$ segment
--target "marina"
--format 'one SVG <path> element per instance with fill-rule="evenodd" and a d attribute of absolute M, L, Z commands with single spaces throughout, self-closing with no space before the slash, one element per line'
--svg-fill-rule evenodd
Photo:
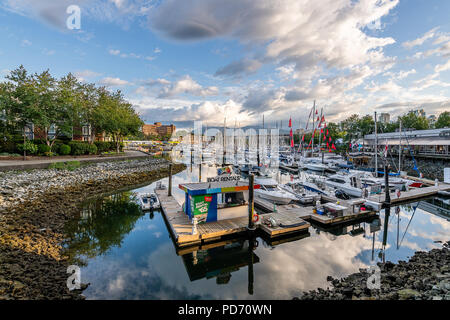
<path fill-rule="evenodd" d="M 194 214 L 186 211 L 177 201 L 174 196 L 170 195 L 171 190 L 155 190 L 167 225 L 173 237 L 175 246 L 182 247 L 197 245 L 202 245 L 206 243 L 221 241 L 226 238 L 239 237 L 253 229 L 264 237 L 272 239 L 294 233 L 299 233 L 309 228 L 311 223 L 325 225 L 329 227 L 372 217 L 377 215 L 383 206 L 386 206 L 386 193 L 371 195 L 366 198 L 355 198 L 344 200 L 332 196 L 322 195 L 317 196 L 315 206 L 304 206 L 296 203 L 286 204 L 277 204 L 271 201 L 256 196 L 253 200 L 258 221 L 254 226 L 250 226 L 248 214 L 249 210 L 248 195 L 249 186 L 243 182 L 235 182 L 192 183 L 185 185 L 180 184 L 179 188 L 185 191 L 185 204 L 186 208 L 191 208 L 192 195 L 211 197 L 212 206 L 216 204 L 218 195 L 225 194 L 230 198 L 236 193 L 243 193 L 241 203 L 228 208 L 214 209 L 213 214 L 207 213 L 203 224 L 193 220 Z M 438 183 L 437 186 L 414 188 L 408 191 L 389 192 L 389 205 L 418 200 L 435 195 L 439 192 L 450 190 L 450 184 Z M 232 215 L 217 222 L 220 210 L 227 212 Z M 334 215 L 319 213 L 318 203 L 322 208 L 335 213 Z M 260 190 L 261 185 L 255 184 L 255 190 Z M 276 225 L 264 222 L 272 220 Z M 260 179 L 254 181 L 265 181 Z"/>
<path fill-rule="evenodd" d="M 68 244 L 70 256 L 86 259 L 82 274 L 91 284 L 85 292 L 88 299 L 101 299 L 106 296 L 118 299 L 144 299 L 162 297 L 196 299 L 200 298 L 241 299 L 262 299 L 266 298 L 289 299 L 298 294 L 298 290 L 308 290 L 327 285 L 326 276 L 341 277 L 377 262 L 405 260 L 417 250 L 428 250 L 439 245 L 434 242 L 445 238 L 447 220 L 439 216 L 447 210 L 441 203 L 426 199 L 392 206 L 390 216 L 384 210 L 342 216 L 339 220 L 329 221 L 326 215 L 312 214 L 312 206 L 301 206 L 295 203 L 275 206 L 277 211 L 271 215 L 288 215 L 304 221 L 309 225 L 302 230 L 280 235 L 271 236 L 261 225 L 252 234 L 247 231 L 248 217 L 206 223 L 197 225 L 198 234 L 213 235 L 213 226 L 219 227 L 219 233 L 226 229 L 241 229 L 237 232 L 219 237 L 210 237 L 202 241 L 198 238 L 188 245 L 177 246 L 171 226 L 184 225 L 185 230 L 179 229 L 181 236 L 189 237 L 192 232 L 192 224 L 180 205 L 186 193 L 177 186 L 188 181 L 198 181 L 198 166 L 173 175 L 172 197 L 168 197 L 168 190 L 158 190 L 157 183 L 140 187 L 127 193 L 132 198 L 132 192 L 153 192 L 157 194 L 163 208 L 171 202 L 179 214 L 170 224 L 163 209 L 151 211 L 142 215 L 122 216 L 123 222 L 132 218 L 133 227 L 120 236 L 120 243 L 94 230 L 112 222 L 114 216 L 110 215 L 98 225 L 89 221 L 101 212 L 93 213 L 69 226 L 78 241 Z M 273 204 L 262 199 L 255 199 L 255 211 L 273 209 Z M 202 180 L 216 175 L 216 167 L 203 167 Z M 89 210 L 104 208 L 109 199 L 104 199 Z M 107 248 L 103 255 L 90 254 L 99 246 Z M 342 205 L 351 208 L 351 202 L 340 200 Z M 92 238 L 79 237 L 86 233 L 96 235 Z M 161 179 L 162 184 L 168 186 L 169 178 Z M 289 275 L 282 271 L 283 266 L 288 268 Z M 282 178 L 288 181 L 289 175 L 282 174 Z M 431 236 L 422 238 L 423 231 Z"/>

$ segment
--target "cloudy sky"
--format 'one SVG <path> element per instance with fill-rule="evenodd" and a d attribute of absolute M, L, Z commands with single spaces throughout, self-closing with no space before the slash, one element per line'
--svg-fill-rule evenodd
<path fill-rule="evenodd" d="M 339 121 L 354 113 L 364 115 L 375 111 L 391 113 L 393 117 L 414 108 L 423 107 L 428 114 L 437 114 L 450 108 L 450 1 L 440 0 L 150 0 L 0 0 L 0 79 L 22 63 L 30 71 L 39 72 L 48 68 L 57 77 L 72 71 L 80 80 L 122 90 L 147 122 L 204 120 L 210 125 L 222 124 L 225 116 L 229 124 L 248 125 L 260 122 L 264 113 L 266 122 L 287 121 L 291 115 L 295 126 L 304 125 L 314 100 L 319 107 L 323 107 L 328 121 Z M 69 16 L 67 9 L 72 4 L 81 8 L 81 29 L 68 30 L 66 22 Z"/>

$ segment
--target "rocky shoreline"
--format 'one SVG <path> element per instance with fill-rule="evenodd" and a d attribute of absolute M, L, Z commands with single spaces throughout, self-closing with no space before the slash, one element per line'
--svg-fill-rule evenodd
<path fill-rule="evenodd" d="M 367 279 L 373 275 L 361 268 L 359 272 L 339 280 L 328 276 L 327 280 L 331 283 L 332 288 L 315 290 L 303 293 L 300 297 L 294 297 L 294 300 L 346 300 L 350 299 L 355 300 L 450 300 L 450 241 L 443 244 L 442 249 L 433 249 L 428 252 L 417 251 L 414 255 L 408 262 L 400 261 L 397 265 L 391 262 L 381 263 L 377 264 L 381 271 L 380 289 L 369 289 L 367 286 Z"/>
<path fill-rule="evenodd" d="M 69 262 L 61 245 L 66 237 L 64 229 L 66 223 L 79 212 L 81 203 L 87 198 L 129 186 L 158 180 L 168 175 L 168 161 L 161 159 L 106 162 L 88 165 L 72 171 L 51 169 L 0 173 L 0 300 L 7 299 L 83 299 L 80 291 L 68 291 L 66 283 L 68 275 L 66 272 Z M 185 165 L 174 165 L 173 173 L 183 170 Z"/>

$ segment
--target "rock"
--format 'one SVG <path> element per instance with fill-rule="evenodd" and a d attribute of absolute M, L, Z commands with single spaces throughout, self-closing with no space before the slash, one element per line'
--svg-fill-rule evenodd
<path fill-rule="evenodd" d="M 416 291 L 411 289 L 402 289 L 397 292 L 400 300 L 408 300 L 413 298 L 417 295 L 419 295 L 419 292 Z"/>

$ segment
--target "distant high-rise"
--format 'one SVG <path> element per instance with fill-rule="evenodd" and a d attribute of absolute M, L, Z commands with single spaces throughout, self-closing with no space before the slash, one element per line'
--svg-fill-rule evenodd
<path fill-rule="evenodd" d="M 382 123 L 389 123 L 390 121 L 390 114 L 388 113 L 381 113 L 379 116 L 379 121 Z"/>

